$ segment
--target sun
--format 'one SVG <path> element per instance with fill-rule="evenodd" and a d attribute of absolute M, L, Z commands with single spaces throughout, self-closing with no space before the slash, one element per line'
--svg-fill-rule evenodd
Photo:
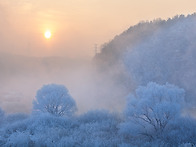
<path fill-rule="evenodd" d="M 46 31 L 44 35 L 46 39 L 47 39 L 51 38 L 51 34 L 52 35 L 50 31 Z"/>

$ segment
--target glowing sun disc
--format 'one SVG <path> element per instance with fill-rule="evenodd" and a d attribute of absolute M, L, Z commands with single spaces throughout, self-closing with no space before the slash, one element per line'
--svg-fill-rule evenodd
<path fill-rule="evenodd" d="M 45 38 L 49 39 L 51 36 L 51 32 L 50 31 L 46 31 L 44 35 L 45 37 Z"/>

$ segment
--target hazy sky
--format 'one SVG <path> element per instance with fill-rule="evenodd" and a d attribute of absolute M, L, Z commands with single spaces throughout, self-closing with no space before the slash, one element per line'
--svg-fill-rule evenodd
<path fill-rule="evenodd" d="M 91 57 L 94 53 L 94 44 L 100 45 L 112 39 L 115 35 L 119 34 L 132 25 L 136 24 L 140 21 L 145 20 L 152 20 L 156 18 L 161 18 L 166 19 L 174 16 L 177 14 L 190 14 L 195 12 L 196 4 L 196 0 L 0 0 L 0 51 L 26 55 L 42 56 L 58 55 L 72 57 Z M 44 33 L 48 28 L 52 33 L 52 37 L 48 40 L 44 38 Z"/>

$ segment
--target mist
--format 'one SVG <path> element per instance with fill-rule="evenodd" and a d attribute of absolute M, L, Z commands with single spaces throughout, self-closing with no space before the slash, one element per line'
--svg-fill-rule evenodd
<path fill-rule="evenodd" d="M 1 107 L 8 112 L 31 112 L 32 105 L 32 101 L 35 97 L 36 91 L 43 85 L 52 83 L 63 84 L 69 89 L 70 93 L 75 99 L 78 105 L 79 113 L 85 112 L 92 109 L 107 109 L 113 111 L 122 111 L 125 105 L 127 94 L 135 90 L 138 86 L 147 84 L 147 83 L 152 81 L 161 84 L 170 83 L 178 86 L 186 90 L 186 101 L 193 106 L 187 105 L 190 109 L 195 109 L 195 83 L 194 76 L 196 72 L 194 70 L 194 47 L 195 29 L 193 25 L 195 22 L 195 14 L 186 17 L 182 15 L 167 20 L 167 21 L 158 19 L 150 22 L 142 22 L 137 25 L 131 27 L 116 37 L 111 41 L 100 47 L 100 52 L 96 54 L 94 58 L 73 58 L 53 56 L 49 57 L 38 57 L 19 55 L 7 53 L 2 53 L 1 56 L 1 98 Z"/>
<path fill-rule="evenodd" d="M 24 54 L 16 54 L 13 50 L 5 52 L 7 46 L 2 46 L 0 60 L 0 145 L 7 146 L 195 146 L 196 142 L 196 127 L 195 112 L 196 96 L 195 89 L 196 83 L 195 76 L 196 72 L 195 67 L 195 45 L 196 31 L 195 27 L 196 21 L 196 14 L 186 16 L 182 15 L 165 20 L 158 19 L 153 21 L 141 22 L 125 31 L 100 47 L 100 52 L 96 53 L 93 58 L 84 58 L 82 57 L 74 58 L 62 55 L 62 56 L 36 56 L 28 56 Z"/>
<path fill-rule="evenodd" d="M 78 113 L 86 112 L 86 111 L 94 109 L 108 109 L 112 111 L 119 111 L 122 107 L 125 102 L 125 98 L 123 101 L 119 97 L 122 95 L 123 91 L 116 86 L 113 81 L 113 77 L 110 77 L 102 74 L 96 71 L 96 65 L 92 63 L 92 60 L 86 59 L 69 59 L 65 57 L 29 57 L 25 56 L 2 53 L 0 61 L 1 63 L 1 75 L 0 79 L 1 83 L 0 98 L 1 101 L 0 106 L 8 113 L 15 113 L 17 112 L 30 113 L 32 109 L 32 102 L 35 98 L 36 92 L 41 86 L 52 83 L 67 85 L 66 86 L 69 90 L 70 94 L 74 97 L 77 103 L 78 107 Z"/>

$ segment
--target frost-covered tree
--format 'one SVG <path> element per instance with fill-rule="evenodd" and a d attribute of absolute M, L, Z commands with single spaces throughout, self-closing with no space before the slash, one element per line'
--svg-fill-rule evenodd
<path fill-rule="evenodd" d="M 48 85 L 44 85 L 41 89 L 37 91 L 36 100 L 33 101 L 33 111 L 38 112 L 50 113 L 51 114 L 57 116 L 69 116 L 73 114 L 77 109 L 76 104 L 74 100 L 70 95 L 68 92 L 68 91 L 65 86 L 61 85 L 54 84 L 50 84 Z"/>
<path fill-rule="evenodd" d="M 160 138 L 163 134 L 166 128 L 173 121 L 179 117 L 182 109 L 182 105 L 184 101 L 184 90 L 177 87 L 173 85 L 168 84 L 164 85 L 160 85 L 150 82 L 146 87 L 142 86 L 137 89 L 135 93 L 135 95 L 129 95 L 128 97 L 128 101 L 125 113 L 128 120 L 122 127 L 121 130 L 129 130 L 128 134 L 130 134 L 133 136 L 142 136 L 147 139 L 152 140 L 156 138 Z"/>
<path fill-rule="evenodd" d="M 0 107 L 0 118 L 4 117 L 5 113 Z"/>
<path fill-rule="evenodd" d="M 3 122 L 5 117 L 5 113 L 0 107 L 0 126 Z"/>
<path fill-rule="evenodd" d="M 11 114 L 8 114 L 6 117 L 6 123 L 11 123 L 9 124 L 14 123 L 15 123 L 15 122 L 24 120 L 28 118 L 29 116 L 27 114 L 23 113 L 15 113 Z"/>

